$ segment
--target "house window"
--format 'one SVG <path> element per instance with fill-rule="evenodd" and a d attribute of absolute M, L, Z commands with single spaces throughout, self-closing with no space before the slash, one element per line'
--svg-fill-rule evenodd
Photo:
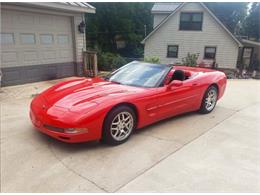
<path fill-rule="evenodd" d="M 1 33 L 0 42 L 2 44 L 6 45 L 10 44 L 14 44 L 14 37 L 13 33 Z"/>
<path fill-rule="evenodd" d="M 21 39 L 21 43 L 24 44 L 35 44 L 35 35 L 33 34 L 22 34 L 20 35 Z"/>
<path fill-rule="evenodd" d="M 181 13 L 180 20 L 180 28 L 178 29 L 182 30 L 186 30 L 201 31 L 202 29 L 203 13 Z"/>
<path fill-rule="evenodd" d="M 178 45 L 168 45 L 167 53 L 167 57 L 172 58 L 177 58 L 178 56 Z"/>
<path fill-rule="evenodd" d="M 216 53 L 216 47 L 205 47 L 204 55 L 204 59 L 215 59 Z"/>
<path fill-rule="evenodd" d="M 40 36 L 40 42 L 43 44 L 53 44 L 53 35 L 49 34 L 43 34 L 41 35 Z"/>

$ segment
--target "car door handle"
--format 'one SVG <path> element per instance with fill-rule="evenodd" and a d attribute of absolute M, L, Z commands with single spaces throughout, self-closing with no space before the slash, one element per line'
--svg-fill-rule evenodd
<path fill-rule="evenodd" d="M 198 84 L 197 83 L 193 83 L 192 86 L 197 86 Z"/>

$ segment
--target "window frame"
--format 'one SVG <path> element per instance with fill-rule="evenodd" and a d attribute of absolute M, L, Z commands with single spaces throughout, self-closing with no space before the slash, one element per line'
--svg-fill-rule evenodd
<path fill-rule="evenodd" d="M 43 45 L 53 45 L 54 43 L 54 35 L 50 33 L 48 34 L 41 34 L 39 35 L 40 43 Z M 42 38 L 44 36 L 50 36 L 51 38 L 51 43 L 47 43 L 46 41 L 45 44 Z"/>
<path fill-rule="evenodd" d="M 216 59 L 217 47 L 215 46 L 205 46 L 204 49 L 204 58 L 202 59 L 209 60 L 215 60 Z M 206 57 L 206 49 L 209 48 L 214 48 L 215 49 L 214 58 L 210 58 Z"/>
<path fill-rule="evenodd" d="M 179 46 L 180 45 L 167 45 L 167 58 L 178 58 Z M 169 47 L 176 47 L 177 48 L 176 55 L 174 56 L 170 56 L 169 53 Z"/>
<path fill-rule="evenodd" d="M 36 45 L 37 42 L 36 41 L 37 37 L 36 39 L 36 34 L 34 33 L 20 33 L 20 43 L 23 45 Z M 33 37 L 32 41 L 33 39 L 33 43 L 28 42 L 24 42 L 25 39 L 23 39 L 23 35 L 24 36 L 28 35 L 26 36 L 30 35 L 34 36 Z"/>
<path fill-rule="evenodd" d="M 69 34 L 58 34 L 57 37 L 57 44 L 60 45 L 69 45 L 70 43 L 70 39 Z M 61 38 L 60 40 L 61 37 L 66 37 L 67 42 L 60 42 Z"/>
<path fill-rule="evenodd" d="M 179 24 L 179 31 L 202 31 L 203 23 L 204 16 L 203 18 L 204 13 L 202 12 L 182 12 L 180 13 Z M 183 29 L 182 24 L 183 21 L 181 20 L 182 16 L 182 14 L 189 14 L 190 16 L 190 21 L 187 22 L 186 20 L 186 23 L 200 23 L 200 29 L 196 30 L 198 29 Z M 195 14 L 201 14 L 201 21 L 199 22 L 193 22 L 192 19 L 192 15 Z"/>
<path fill-rule="evenodd" d="M 15 37 L 13 32 L 9 33 L 10 32 L 1 32 L 0 34 L 1 38 L 1 42 L 0 40 L 1 45 L 5 46 L 8 45 L 15 45 Z M 3 34 L 10 35 L 11 35 L 12 39 L 12 42 L 8 43 L 3 43 L 2 39 L 2 35 L 5 35 Z"/>

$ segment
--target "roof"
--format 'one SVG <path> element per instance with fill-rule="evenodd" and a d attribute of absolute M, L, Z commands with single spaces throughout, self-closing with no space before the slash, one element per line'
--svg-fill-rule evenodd
<path fill-rule="evenodd" d="M 152 32 L 147 35 L 141 43 L 143 43 L 144 44 L 147 39 L 151 36 L 164 24 L 179 10 L 187 3 L 182 3 L 176 7 L 162 22 L 154 28 Z M 213 18 L 233 39 L 239 46 L 242 46 L 241 42 L 228 30 L 225 26 L 207 7 L 204 3 L 200 2 L 199 2 L 202 6 Z M 161 10 L 160 13 L 163 13 L 162 9 Z M 162 4 L 164 3 L 160 3 L 158 4 Z M 167 13 L 167 12 L 168 11 L 164 12 Z M 156 2 L 155 4 L 157 4 Z M 167 4 L 169 4 L 168 2 Z M 176 4 L 175 2 L 174 4 Z M 162 8 L 162 5 L 161 7 Z"/>
<path fill-rule="evenodd" d="M 66 4 L 72 6 L 81 7 L 85 8 L 89 8 L 96 9 L 94 7 L 89 4 L 85 2 L 58 2 L 56 3 Z"/>
<path fill-rule="evenodd" d="M 17 4 L 21 4 L 25 5 L 25 4 L 30 6 L 37 7 L 42 7 L 52 9 L 65 11 L 72 12 L 90 13 L 95 13 L 95 7 L 91 6 L 91 5 L 85 2 L 25 2 L 21 3 L 15 3 Z"/>
<path fill-rule="evenodd" d="M 250 44 L 256 46 L 260 47 L 258 46 L 260 46 L 260 42 L 250 40 L 244 39 L 240 40 L 244 43 Z"/>
<path fill-rule="evenodd" d="M 151 12 L 154 13 L 170 13 L 174 11 L 180 4 L 183 4 L 181 3 L 177 3 L 169 2 L 167 3 L 155 3 L 152 8 Z"/>

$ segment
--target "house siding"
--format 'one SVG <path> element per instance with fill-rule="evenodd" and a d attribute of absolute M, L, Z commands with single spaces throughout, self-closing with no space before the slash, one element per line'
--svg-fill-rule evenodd
<path fill-rule="evenodd" d="M 85 35 L 84 33 L 80 33 L 78 30 L 78 26 L 83 20 L 84 16 L 79 14 L 79 15 L 74 16 L 74 31 L 75 35 L 74 33 L 75 39 L 75 54 L 76 52 L 75 58 L 76 62 L 82 62 L 83 60 L 83 49 L 85 48 L 84 45 L 85 47 L 85 42 L 84 37 L 85 39 Z"/>
<path fill-rule="evenodd" d="M 212 46 L 217 47 L 216 58 L 216 62 L 219 68 L 229 68 L 233 69 L 236 68 L 239 46 L 236 41 L 232 38 L 202 6 L 201 4 L 197 3 L 187 3 L 179 10 L 165 23 L 152 35 L 145 41 L 145 51 L 144 53 L 145 57 L 154 56 L 158 56 L 162 63 L 182 63 L 182 58 L 186 57 L 188 52 L 193 53 L 199 53 L 198 63 L 204 61 L 204 52 L 205 46 Z M 203 12 L 203 20 L 202 31 L 179 31 L 179 27 L 180 15 L 181 12 Z M 178 45 L 179 47 L 178 58 L 167 58 L 167 45 Z"/>
<path fill-rule="evenodd" d="M 155 14 L 154 17 L 153 24 L 153 28 L 154 28 L 159 24 L 160 24 L 162 20 L 166 18 L 169 14 Z"/>

